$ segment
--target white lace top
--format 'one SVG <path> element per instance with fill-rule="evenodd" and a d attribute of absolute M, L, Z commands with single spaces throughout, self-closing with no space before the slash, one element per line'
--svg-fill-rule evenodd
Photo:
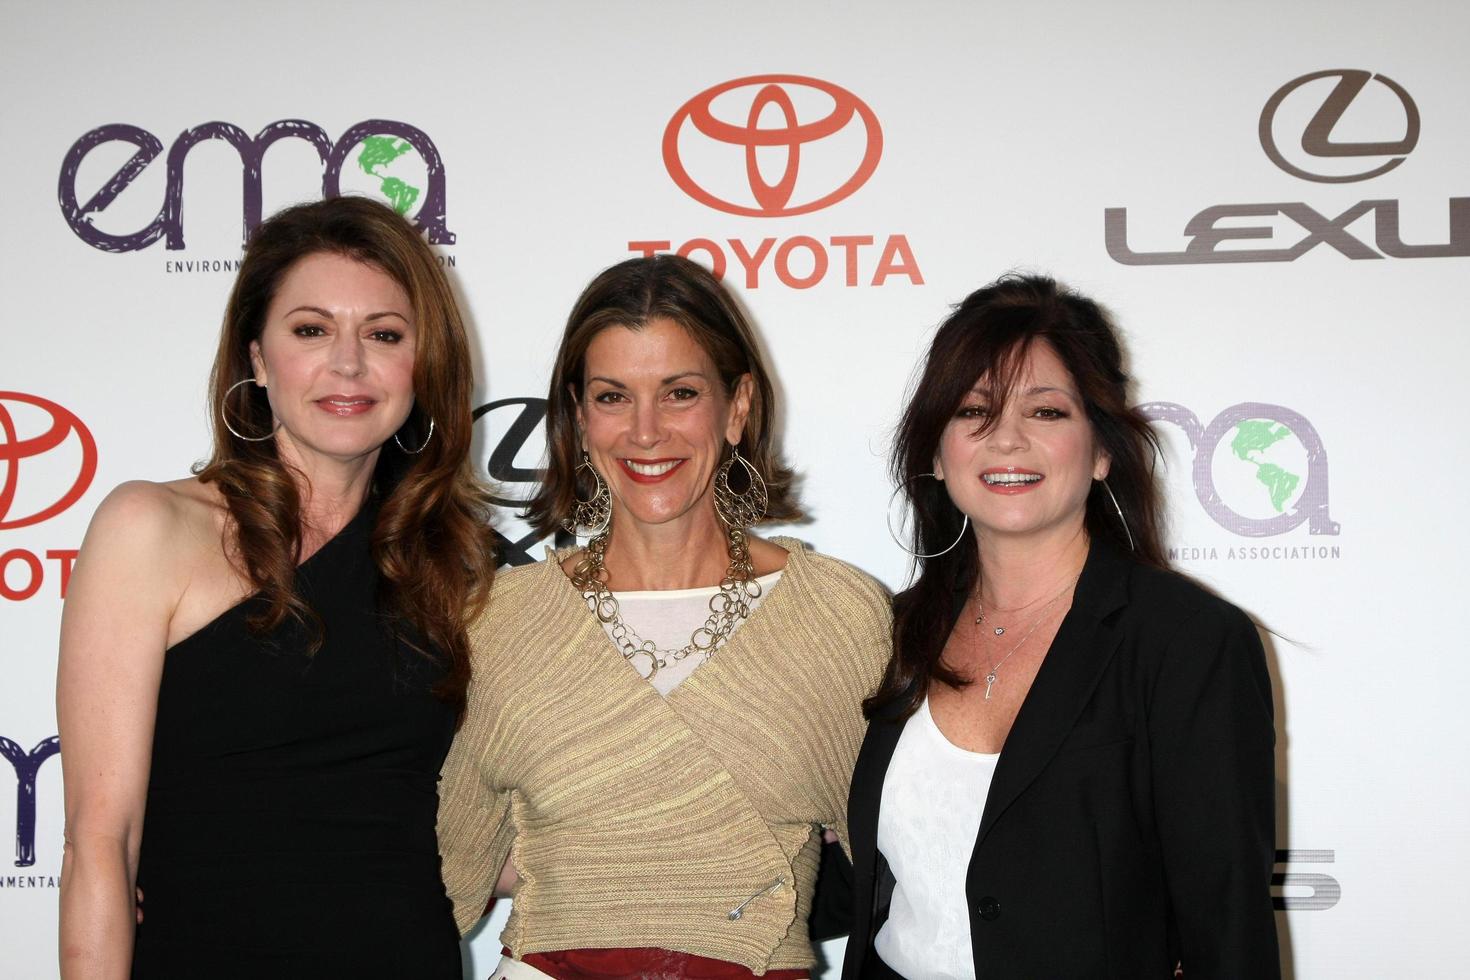
<path fill-rule="evenodd" d="M 932 980 L 973 980 L 975 974 L 964 881 L 999 754 L 974 753 L 952 745 L 934 723 L 927 699 L 905 724 L 886 774 L 881 799 L 877 843 L 896 879 L 889 916 L 875 939 L 875 950 L 887 965 L 902 976 Z"/>

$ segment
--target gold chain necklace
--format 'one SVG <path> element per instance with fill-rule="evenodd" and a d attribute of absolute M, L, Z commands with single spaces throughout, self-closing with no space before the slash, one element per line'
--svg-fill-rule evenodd
<path fill-rule="evenodd" d="M 610 635 L 624 659 L 630 662 L 640 656 L 647 657 L 651 668 L 647 678 L 651 680 L 659 669 L 698 653 L 706 659 L 729 637 L 738 623 L 750 615 L 751 601 L 761 596 L 761 587 L 755 577 L 746 535 L 742 529 L 728 528 L 730 563 L 717 593 L 709 601 L 710 615 L 704 624 L 693 631 L 689 642 L 677 650 L 661 650 L 651 641 L 642 639 L 622 619 L 618 600 L 607 585 L 607 573 L 604 562 L 608 538 L 606 531 L 590 539 L 575 567 L 571 580 L 600 622 L 608 626 Z"/>

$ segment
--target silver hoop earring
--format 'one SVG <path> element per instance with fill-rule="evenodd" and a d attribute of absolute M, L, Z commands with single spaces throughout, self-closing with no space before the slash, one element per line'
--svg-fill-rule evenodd
<path fill-rule="evenodd" d="M 591 538 L 603 534 L 609 526 L 612 514 L 612 504 L 610 492 L 607 485 L 595 468 L 591 464 L 587 452 L 583 449 L 581 461 L 574 472 L 574 476 L 584 468 L 590 473 L 594 483 L 593 495 L 587 500 L 577 499 L 571 517 L 562 522 L 565 529 L 576 536 Z"/>
<path fill-rule="evenodd" d="M 913 477 L 894 489 L 890 497 L 886 518 L 887 525 L 890 535 L 901 550 L 913 557 L 919 559 L 926 559 L 939 557 L 954 549 L 966 536 L 969 527 L 968 514 L 964 515 L 962 526 L 959 536 L 946 548 L 938 552 L 926 554 L 916 552 L 909 549 L 894 528 L 892 522 L 892 512 L 894 499 L 912 482 L 923 477 L 932 477 L 938 480 L 937 473 L 925 473 Z"/>
<path fill-rule="evenodd" d="M 765 517 L 769 504 L 767 488 L 761 475 L 752 464 L 740 455 L 737 446 L 732 446 L 732 455 L 717 470 L 713 479 L 714 505 L 718 518 L 730 529 L 743 529 L 753 526 Z M 746 472 L 749 485 L 745 492 L 736 492 L 730 485 L 730 474 L 736 462 L 740 464 Z"/>
<path fill-rule="evenodd" d="M 411 450 L 407 449 L 403 444 L 398 434 L 395 432 L 394 440 L 400 450 L 407 454 L 414 455 L 420 454 L 427 446 L 432 438 L 435 428 L 434 420 L 431 416 L 428 432 L 423 442 L 417 449 Z"/>
<path fill-rule="evenodd" d="M 1114 507 L 1125 532 L 1130 547 L 1130 551 L 1136 551 L 1135 543 L 1130 530 L 1117 499 L 1106 480 L 1104 479 L 1099 481 L 1104 487 Z"/>
<path fill-rule="evenodd" d="M 228 419 L 227 406 L 228 400 L 233 391 L 245 384 L 256 383 L 253 378 L 246 378 L 231 385 L 223 396 L 220 406 L 220 415 L 222 423 L 229 433 L 239 440 L 249 442 L 262 442 L 273 438 L 275 434 L 274 428 L 264 436 L 254 437 L 245 436 L 235 430 Z M 264 388 L 266 386 L 257 384 L 258 387 Z"/>

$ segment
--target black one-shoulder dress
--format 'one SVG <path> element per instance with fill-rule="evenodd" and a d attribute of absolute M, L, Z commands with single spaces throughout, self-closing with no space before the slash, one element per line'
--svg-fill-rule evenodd
<path fill-rule="evenodd" d="M 456 980 L 461 976 L 458 937 L 441 877 L 435 831 L 438 774 L 454 731 L 454 712 L 430 693 L 444 669 L 402 640 L 377 608 L 378 574 L 368 551 L 374 508 L 369 506 L 297 570 L 299 592 L 321 621 L 323 644 L 310 653 L 310 630 L 290 621 L 262 638 L 247 631 L 246 619 L 262 602 L 249 598 L 168 650 L 162 675 L 139 870 L 146 920 L 137 929 L 132 976 L 138 980 L 158 978 L 420 978 Z"/>

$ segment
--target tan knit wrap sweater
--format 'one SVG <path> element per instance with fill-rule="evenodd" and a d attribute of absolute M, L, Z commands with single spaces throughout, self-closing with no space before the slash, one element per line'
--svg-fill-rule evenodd
<path fill-rule="evenodd" d="M 757 972 L 810 967 L 815 962 L 806 927 L 820 852 L 820 827 L 833 828 L 847 847 L 845 815 L 849 780 L 865 728 L 859 704 L 876 686 L 890 649 L 889 601 L 880 584 L 841 561 L 812 554 L 794 540 L 776 539 L 791 554 L 784 575 L 727 643 L 665 699 L 623 659 L 554 559 L 498 575 L 488 608 L 471 630 L 474 659 L 467 716 L 444 766 L 438 829 L 445 880 L 462 933 L 480 919 L 507 853 L 521 876 L 503 941 L 515 955 L 576 948 L 658 947 L 741 963 Z M 749 898 L 739 918 L 729 914 Z"/>

